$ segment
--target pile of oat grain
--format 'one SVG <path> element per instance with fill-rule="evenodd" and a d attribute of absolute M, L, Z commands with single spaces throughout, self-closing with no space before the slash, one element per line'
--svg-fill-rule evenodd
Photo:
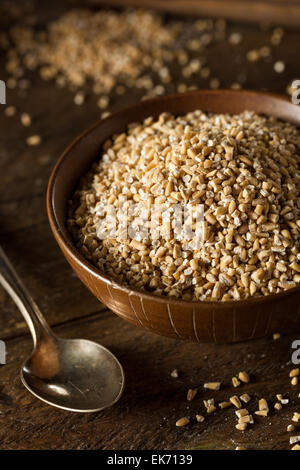
<path fill-rule="evenodd" d="M 232 70 L 236 69 L 235 64 L 240 62 L 243 55 L 248 64 L 256 68 L 258 62 L 270 63 L 275 73 L 285 73 L 286 66 L 276 50 L 284 38 L 286 32 L 281 28 L 270 29 L 270 37 L 255 49 L 248 50 L 242 34 L 231 26 L 227 27 L 227 23 L 223 18 L 186 20 L 167 18 L 163 15 L 152 11 L 135 9 L 117 11 L 112 9 L 93 11 L 81 8 L 68 11 L 43 28 L 28 18 L 10 28 L 9 33 L 0 32 L 0 48 L 7 51 L 6 71 L 10 74 L 7 80 L 8 88 L 20 87 L 23 91 L 30 86 L 30 81 L 25 78 L 26 70 L 38 70 L 43 80 L 54 79 L 59 87 L 67 86 L 78 94 L 73 98 L 76 105 L 82 105 L 91 88 L 99 97 L 97 104 L 102 109 L 107 108 L 111 100 L 111 92 L 122 95 L 132 88 L 140 90 L 143 98 L 154 96 L 176 91 L 183 92 L 194 87 L 204 86 L 214 89 L 224 86 L 223 77 L 214 75 L 215 65 L 215 55 L 208 51 L 220 42 L 231 49 L 232 59 Z M 233 89 L 239 89 L 247 85 L 247 65 L 233 72 L 232 83 L 226 83 Z M 290 75 L 287 91 L 291 95 L 294 91 Z"/>
<path fill-rule="evenodd" d="M 167 46 L 173 43 L 178 31 L 178 26 L 174 25 L 168 27 L 162 24 L 162 17 L 153 13 L 141 10 L 126 11 L 119 13 L 110 10 L 95 12 L 81 9 L 70 11 L 49 25 L 48 31 L 36 32 L 32 28 L 16 26 L 11 29 L 10 34 L 16 49 L 10 49 L 8 56 L 7 71 L 13 73 L 24 64 L 26 68 L 33 70 L 39 67 L 42 78 L 49 79 L 56 77 L 60 85 L 68 84 L 74 87 L 80 87 L 90 80 L 96 93 L 109 93 L 115 86 L 117 82 L 132 86 L 139 84 L 146 89 L 153 86 L 150 76 L 144 76 L 145 68 L 153 67 L 157 72 L 162 68 Z M 165 69 L 165 75 L 169 76 L 169 72 Z"/>
<path fill-rule="evenodd" d="M 300 132 L 293 125 L 247 111 L 233 116 L 226 114 L 208 114 L 198 110 L 183 116 L 175 117 L 168 113 L 161 114 L 157 120 L 148 117 L 143 123 L 130 125 L 127 133 L 115 136 L 104 144 L 101 160 L 93 166 L 75 193 L 70 207 L 69 228 L 81 253 L 104 273 L 133 287 L 158 294 L 196 300 L 236 300 L 278 292 L 294 287 L 300 282 L 299 243 L 300 215 L 300 162 L 299 158 Z M 108 204 L 118 207 L 120 194 L 129 201 L 168 205 L 204 204 L 204 244 L 193 251 L 185 239 L 175 239 L 172 229 L 169 238 L 163 233 L 158 239 L 144 239 L 142 234 L 134 239 L 124 239 L 120 231 L 112 238 L 101 240 L 97 237 L 97 226 L 103 217 L 100 208 Z"/>

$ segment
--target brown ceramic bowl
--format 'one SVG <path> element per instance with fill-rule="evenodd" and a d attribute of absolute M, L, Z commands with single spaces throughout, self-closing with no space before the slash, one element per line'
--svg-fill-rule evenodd
<path fill-rule="evenodd" d="M 149 100 L 115 113 L 103 120 L 97 122 L 77 138 L 65 151 L 58 161 L 50 178 L 47 195 L 47 208 L 52 231 L 64 255 L 81 280 L 99 300 L 121 317 L 136 325 L 161 335 L 199 342 L 231 342 L 251 339 L 296 326 L 300 321 L 300 287 L 279 294 L 239 301 L 219 302 L 184 301 L 145 293 L 119 284 L 101 273 L 78 252 L 67 230 L 66 219 L 67 203 L 80 178 L 89 168 L 94 160 L 99 158 L 101 145 L 112 134 L 124 131 L 129 123 L 139 121 L 149 116 L 157 116 L 162 112 L 168 111 L 178 115 L 197 109 L 214 112 L 238 113 L 247 110 L 251 110 L 288 121 L 300 126 L 300 106 L 293 105 L 285 98 L 279 96 L 249 91 L 218 91 L 196 91 Z"/>

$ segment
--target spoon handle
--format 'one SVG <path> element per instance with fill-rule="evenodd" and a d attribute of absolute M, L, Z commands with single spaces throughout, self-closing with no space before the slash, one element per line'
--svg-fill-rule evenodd
<path fill-rule="evenodd" d="M 47 323 L 35 302 L 22 282 L 14 269 L 1 246 L 0 247 L 0 283 L 4 288 L 18 307 L 24 318 L 31 332 L 35 347 L 42 338 L 49 337 L 53 338 L 53 335 Z"/>

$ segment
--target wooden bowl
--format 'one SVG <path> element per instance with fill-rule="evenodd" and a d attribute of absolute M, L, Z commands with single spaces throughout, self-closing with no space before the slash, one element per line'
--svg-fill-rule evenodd
<path fill-rule="evenodd" d="M 88 170 L 95 159 L 99 159 L 101 144 L 113 134 L 123 132 L 129 123 L 139 121 L 149 116 L 157 116 L 163 112 L 168 111 L 178 115 L 197 109 L 213 112 L 239 113 L 245 110 L 252 110 L 300 125 L 300 107 L 292 104 L 285 98 L 279 96 L 249 91 L 195 91 L 183 94 L 167 96 L 143 102 L 115 113 L 103 120 L 97 122 L 83 133 L 67 148 L 58 161 L 50 177 L 47 194 L 47 209 L 52 231 L 65 257 L 82 281 L 98 299 L 119 316 L 138 326 L 160 335 L 199 342 L 232 342 L 251 339 L 293 327 L 300 323 L 300 286 L 278 294 L 238 301 L 218 302 L 184 301 L 145 293 L 120 284 L 102 274 L 78 252 L 67 229 L 66 220 L 67 204 L 81 176 Z"/>

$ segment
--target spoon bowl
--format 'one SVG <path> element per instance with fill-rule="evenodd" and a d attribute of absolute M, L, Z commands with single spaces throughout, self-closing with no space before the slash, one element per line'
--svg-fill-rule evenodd
<path fill-rule="evenodd" d="M 35 349 L 30 357 L 24 364 L 21 370 L 21 379 L 25 387 L 34 395 L 43 401 L 56 407 L 76 412 L 90 412 L 99 411 L 114 404 L 121 396 L 124 386 L 124 372 L 119 362 L 111 352 L 101 345 L 85 339 L 66 339 L 50 338 L 54 340 L 44 343 Z"/>

